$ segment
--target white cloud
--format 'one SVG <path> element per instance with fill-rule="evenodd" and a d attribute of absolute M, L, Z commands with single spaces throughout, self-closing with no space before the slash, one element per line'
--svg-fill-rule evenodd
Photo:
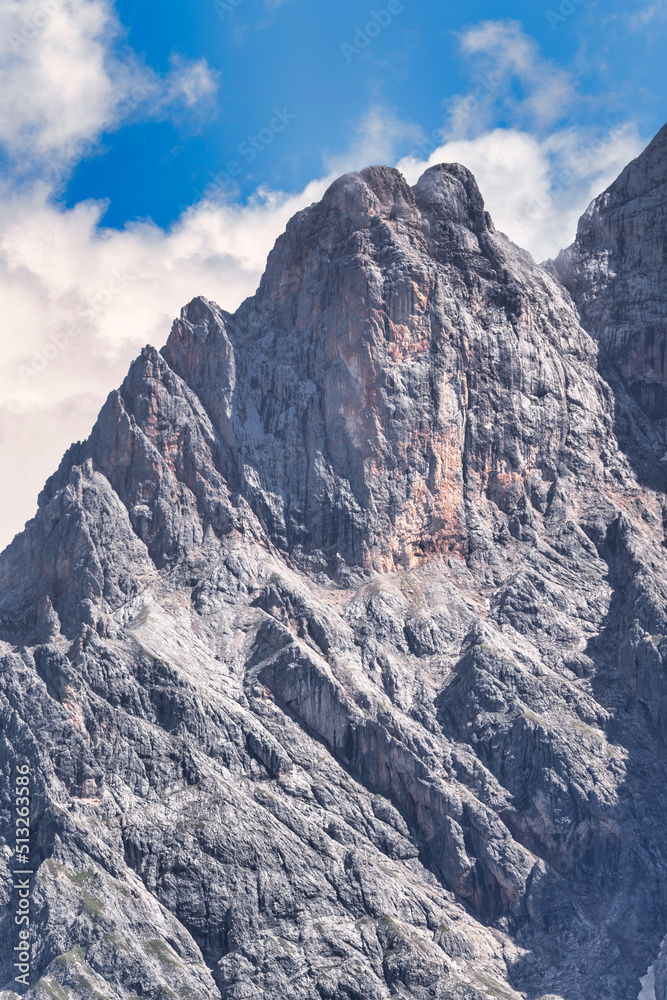
<path fill-rule="evenodd" d="M 165 82 L 164 91 L 161 101 L 162 106 L 168 110 L 182 102 L 188 110 L 209 102 L 214 96 L 217 90 L 217 76 L 208 65 L 205 59 L 186 61 L 177 56 L 172 56 L 170 61 L 171 71 Z"/>
<path fill-rule="evenodd" d="M 170 73 L 163 80 L 122 43 L 122 30 L 109 0 L 0 0 L 0 144 L 23 177 L 28 171 L 50 175 L 66 170 L 91 151 L 102 131 L 111 131 L 130 120 L 161 116 L 181 104 L 189 108 L 212 95 L 217 83 L 205 60 L 190 62 L 173 59 Z"/>
<path fill-rule="evenodd" d="M 469 94 L 456 98 L 450 105 L 450 131 L 456 137 L 481 129 L 492 120 L 495 105 L 502 104 L 506 113 L 511 113 L 518 125 L 539 129 L 552 127 L 577 100 L 576 86 L 569 72 L 551 61 L 544 58 L 536 41 L 524 33 L 520 23 L 511 21 L 486 21 L 465 31 L 460 37 L 461 51 L 468 61 L 475 86 Z"/>
<path fill-rule="evenodd" d="M 448 103 L 448 116 L 444 126 L 415 144 L 415 150 L 398 165 L 414 181 L 427 164 L 456 160 L 473 170 L 496 226 L 542 261 L 573 241 L 578 219 L 593 197 L 603 190 L 645 145 L 632 122 L 607 123 L 606 129 L 558 125 L 581 101 L 571 72 L 543 57 L 537 42 L 523 32 L 520 23 L 512 21 L 485 21 L 464 31 L 458 39 L 471 78 L 470 90 Z M 512 124 L 500 130 L 491 124 L 500 118 Z"/>
<path fill-rule="evenodd" d="M 3 2 L 0 6 L 0 87 L 4 96 L 0 106 L 0 141 L 10 155 L 23 158 L 44 158 L 70 150 L 78 138 L 98 131 L 101 122 L 110 117 L 119 87 L 105 70 L 106 55 L 104 41 L 109 28 L 109 16 L 104 4 L 99 2 L 57 2 L 46 11 L 38 0 L 21 0 L 21 2 Z"/>
<path fill-rule="evenodd" d="M 34 510 L 37 493 L 71 441 L 86 436 L 107 393 L 121 382 L 129 363 L 147 341 L 161 347 L 182 304 L 201 293 L 231 310 L 256 289 L 269 250 L 293 213 L 319 198 L 335 175 L 373 163 L 396 163 L 398 149 L 420 141 L 419 129 L 377 106 L 364 119 L 348 153 L 325 158 L 324 176 L 292 195 L 262 190 L 245 205 L 206 200 L 185 211 L 167 232 L 150 223 L 136 223 L 121 231 L 99 228 L 104 205 L 88 201 L 67 209 L 53 201 L 53 184 L 43 167 L 52 158 L 76 158 L 77 143 L 139 115 L 162 116 L 178 106 L 197 109 L 211 99 L 216 83 L 206 64 L 173 61 L 168 78 L 159 81 L 131 54 L 117 55 L 120 30 L 110 6 L 101 0 L 42 0 L 54 12 L 15 53 L 8 35 L 41 8 L 35 0 L 0 0 L 0 86 L 13 111 L 0 110 L 0 140 L 14 157 L 33 155 L 36 176 L 30 184 L 7 181 L 0 188 L 0 300 L 3 304 L 3 350 L 0 355 L 0 464 L 11 487 L 0 492 L 0 546 L 6 544 Z M 475 79 L 467 101 L 471 114 L 464 130 L 441 135 L 399 165 L 412 182 L 431 163 L 456 159 L 473 169 L 497 226 L 542 259 L 572 240 L 577 217 L 589 201 L 642 146 L 634 129 L 617 129 L 600 138 L 583 130 L 544 130 L 536 135 L 536 121 L 549 122 L 555 94 L 573 94 L 557 72 L 555 86 L 540 78 L 538 70 L 548 72 L 533 44 L 521 39 L 515 26 L 504 29 L 486 26 L 463 36 L 464 49 L 473 61 L 483 57 L 486 77 L 502 80 L 521 73 L 528 111 L 517 110 L 517 127 L 502 130 L 489 128 L 479 111 L 505 91 Z"/>

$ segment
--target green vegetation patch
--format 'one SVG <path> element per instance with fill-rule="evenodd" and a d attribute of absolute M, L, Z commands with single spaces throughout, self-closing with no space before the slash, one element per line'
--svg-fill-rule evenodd
<path fill-rule="evenodd" d="M 82 894 L 83 900 L 83 908 L 85 913 L 92 917 L 97 917 L 102 915 L 104 911 L 104 906 L 101 900 L 92 895 L 86 890 L 84 889 Z"/>
<path fill-rule="evenodd" d="M 392 932 L 397 937 L 407 944 L 410 944 L 409 940 L 402 931 L 397 923 L 390 915 L 385 915 L 380 919 L 380 924 Z"/>
<path fill-rule="evenodd" d="M 480 973 L 475 973 L 475 977 L 480 984 L 493 996 L 498 998 L 498 1000 L 516 1000 L 515 995 L 504 989 L 501 983 L 491 978 Z"/>
<path fill-rule="evenodd" d="M 77 873 L 72 873 L 66 871 L 67 876 L 73 883 L 79 887 L 81 887 L 85 885 L 96 877 L 96 872 L 92 869 L 87 869 Z"/>
<path fill-rule="evenodd" d="M 70 1000 L 67 994 L 59 984 L 55 980 L 42 978 L 38 982 L 36 985 L 41 986 L 48 995 L 56 1000 Z"/>
<path fill-rule="evenodd" d="M 43 863 L 43 867 L 54 877 L 61 874 L 66 873 L 68 874 L 65 866 L 61 863 L 51 858 L 47 858 Z"/>
<path fill-rule="evenodd" d="M 536 723 L 544 728 L 549 728 L 546 722 L 539 716 L 532 712 L 527 710 L 521 714 L 521 718 L 522 717 L 528 720 Z"/>
<path fill-rule="evenodd" d="M 85 962 L 85 952 L 83 948 L 79 946 L 75 946 L 66 953 L 61 954 L 55 961 L 56 966 L 62 968 L 74 964 Z"/>
<path fill-rule="evenodd" d="M 179 963 L 173 956 L 172 951 L 168 945 L 160 939 L 151 939 L 143 943 L 144 950 L 155 957 L 164 964 L 167 964 L 175 967 L 179 967 Z"/>

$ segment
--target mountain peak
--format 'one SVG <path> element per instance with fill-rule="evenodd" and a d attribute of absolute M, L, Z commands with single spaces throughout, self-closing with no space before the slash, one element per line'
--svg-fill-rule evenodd
<path fill-rule="evenodd" d="M 642 152 L 626 166 L 615 181 L 593 201 L 580 222 L 580 230 L 586 231 L 586 220 L 594 218 L 598 214 L 614 212 L 634 199 L 648 197 L 665 199 L 664 189 L 661 197 L 657 189 L 664 188 L 667 183 L 667 123 Z"/>
<path fill-rule="evenodd" d="M 576 444 L 586 427 L 604 428 L 610 420 L 589 340 L 557 285 L 492 226 L 473 175 L 460 164 L 439 164 L 427 170 L 412 189 L 397 170 L 378 166 L 338 178 L 318 204 L 297 214 L 272 251 L 257 294 L 231 315 L 200 295 L 184 307 L 161 354 L 146 346 L 118 393 L 112 393 L 88 442 L 71 455 L 79 464 L 89 458 L 126 503 L 134 529 L 159 568 L 194 552 L 211 531 L 245 530 L 288 555 L 303 569 L 352 581 L 357 573 L 412 567 L 433 556 L 466 559 L 478 548 L 479 509 L 490 524 L 497 508 L 509 515 L 524 496 L 546 489 L 563 465 L 603 480 L 617 459 L 607 450 L 604 463 L 591 443 Z M 589 418 L 572 430 L 567 412 L 573 385 L 587 386 Z M 69 473 L 65 466 L 43 494 L 49 501 Z M 541 357 L 539 366 L 523 362 L 525 353 Z"/>
<path fill-rule="evenodd" d="M 587 330 L 602 345 L 605 355 L 626 381 L 635 400 L 652 421 L 661 436 L 663 449 L 667 441 L 667 310 L 664 293 L 667 274 L 667 124 L 640 155 L 627 166 L 610 186 L 592 202 L 580 220 L 575 242 L 559 254 L 554 263 L 559 276 L 577 303 Z"/>
<path fill-rule="evenodd" d="M 175 323 L 163 356 L 202 403 L 226 449 L 224 475 L 247 500 L 274 541 L 306 564 L 341 573 L 411 565 L 433 554 L 465 557 L 468 550 L 464 491 L 465 482 L 495 483 L 495 501 L 504 504 L 501 484 L 537 474 L 541 461 L 556 469 L 558 449 L 566 443 L 558 434 L 536 447 L 542 457 L 501 454 L 489 461 L 478 456 L 495 449 L 492 410 L 499 405 L 517 409 L 505 376 L 518 361 L 514 324 L 521 323 L 525 340 L 538 342 L 545 361 L 533 389 L 559 409 L 564 401 L 560 356 L 563 335 L 578 343 L 578 357 L 593 360 L 587 340 L 565 300 L 559 302 L 559 325 L 548 324 L 545 295 L 556 293 L 556 286 L 492 227 L 473 174 L 459 164 L 444 164 L 429 168 L 412 190 L 397 170 L 377 166 L 338 178 L 318 203 L 294 217 L 272 251 L 258 293 L 231 316 L 203 299 L 193 300 Z M 486 383 L 467 374 L 483 342 L 496 390 L 508 394 L 502 404 L 487 397 Z M 533 438 L 533 412 L 511 418 Z M 509 351 L 507 373 L 494 369 L 496 352 Z M 526 268 L 531 268 L 539 287 L 526 290 Z M 470 469 L 464 446 L 464 435 L 473 435 Z M 527 370 L 520 379 L 529 396 L 533 376 Z M 446 306 L 450 288 L 456 288 L 454 299 Z"/>
<path fill-rule="evenodd" d="M 352 216 L 359 214 L 378 215 L 388 218 L 395 218 L 411 214 L 414 209 L 414 197 L 403 175 L 396 169 L 383 166 L 372 166 L 361 171 L 348 173 L 335 180 L 326 191 L 316 209 L 318 216 L 334 210 Z"/>
<path fill-rule="evenodd" d="M 484 210 L 484 201 L 474 176 L 469 169 L 457 163 L 436 165 L 430 168 L 422 175 L 413 189 L 417 206 L 424 216 L 429 217 L 435 216 L 440 220 L 466 225 L 476 232 L 491 226 L 490 216 Z"/>

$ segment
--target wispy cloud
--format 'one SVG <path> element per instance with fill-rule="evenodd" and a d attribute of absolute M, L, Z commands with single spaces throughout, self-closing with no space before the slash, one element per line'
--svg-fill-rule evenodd
<path fill-rule="evenodd" d="M 191 61 L 183 60 L 180 56 L 172 55 L 170 59 L 171 71 L 164 81 L 162 87 L 159 102 L 168 112 L 182 104 L 189 110 L 203 103 L 207 103 L 216 95 L 218 74 L 210 69 L 205 59 Z"/>
<path fill-rule="evenodd" d="M 232 20 L 237 13 L 243 13 L 247 0 L 213 0 L 214 9 L 222 21 Z M 263 6 L 268 15 L 260 19 L 255 26 L 255 30 L 261 31 L 271 27 L 275 22 L 276 18 L 275 13 L 277 9 L 292 1 L 290 0 L 263 0 Z M 236 43 L 241 44 L 246 36 L 251 30 L 251 25 L 247 23 L 233 23 L 233 36 Z"/>
<path fill-rule="evenodd" d="M 655 0 L 655 2 L 650 3 L 641 7 L 637 10 L 631 12 L 629 16 L 629 26 L 633 31 L 642 30 L 653 25 L 658 21 L 667 19 L 667 4 L 666 0 Z"/>
<path fill-rule="evenodd" d="M 475 121 L 470 115 L 461 114 L 461 104 L 469 99 L 469 95 L 463 95 L 453 101 L 450 107 L 452 128 L 460 128 L 463 121 L 468 131 L 494 120 L 494 112 L 500 103 L 514 118 L 517 124 L 536 129 L 550 128 L 563 118 L 577 99 L 576 85 L 570 73 L 550 60 L 544 58 L 536 41 L 524 32 L 520 23 L 512 21 L 486 21 L 468 29 L 460 35 L 461 52 L 468 62 L 472 75 L 479 81 L 493 81 L 493 85 L 486 88 L 486 93 L 478 86 L 475 92 L 480 94 L 475 106 Z"/>
<path fill-rule="evenodd" d="M 362 169 L 370 164 L 378 164 L 392 165 L 396 163 L 400 149 L 418 142 L 422 132 L 417 124 L 404 121 L 394 111 L 378 103 L 372 106 L 361 119 L 356 128 L 349 147 L 345 152 L 336 154 L 325 152 L 323 158 L 327 173 L 333 178 L 349 171 Z"/>

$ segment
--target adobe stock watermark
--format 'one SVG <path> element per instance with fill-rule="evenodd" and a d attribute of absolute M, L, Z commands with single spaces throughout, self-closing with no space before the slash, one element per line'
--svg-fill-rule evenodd
<path fill-rule="evenodd" d="M 370 10 L 369 19 L 363 26 L 355 26 L 355 32 L 351 43 L 344 41 L 340 43 L 340 49 L 347 63 L 351 63 L 354 56 L 359 55 L 371 44 L 372 40 L 388 27 L 396 16 L 402 13 L 405 9 L 404 3 L 400 0 L 388 0 L 386 6 L 379 10 Z"/>
<path fill-rule="evenodd" d="M 119 270 L 113 270 L 112 280 L 89 301 L 78 317 L 74 319 L 60 332 L 53 335 L 41 349 L 33 348 L 31 363 L 26 361 L 18 366 L 18 371 L 24 383 L 42 373 L 54 359 L 71 345 L 81 334 L 85 328 L 85 324 L 97 319 L 106 309 L 115 297 L 122 293 L 134 277 Z"/>
<path fill-rule="evenodd" d="M 550 9 L 545 12 L 545 16 L 553 31 L 559 25 L 565 22 L 579 9 L 591 0 L 562 0 L 557 9 Z"/>
<path fill-rule="evenodd" d="M 20 34 L 10 33 L 9 37 L 14 53 L 20 53 L 21 49 L 37 36 L 64 7 L 63 0 L 45 0 L 30 17 L 25 16 L 22 21 L 22 26 Z"/>
<path fill-rule="evenodd" d="M 32 774 L 29 763 L 15 765 L 15 784 L 13 793 L 15 820 L 13 879 L 12 890 L 15 895 L 14 924 L 17 929 L 17 942 L 13 947 L 13 957 L 14 981 L 24 986 L 30 986 L 31 960 L 31 880 L 34 873 L 30 866 L 31 802 Z"/>
<path fill-rule="evenodd" d="M 247 136 L 237 147 L 238 156 L 242 158 L 246 164 L 252 163 L 298 116 L 289 112 L 286 107 L 273 109 L 273 114 L 266 127 L 259 130 L 256 134 Z M 225 193 L 237 180 L 243 173 L 243 164 L 237 159 L 231 159 L 225 164 L 224 168 L 216 173 L 209 171 L 210 182 L 203 191 L 195 189 L 193 193 L 195 201 L 210 199 L 215 194 Z M 187 206 L 181 204 L 179 211 L 185 211 Z"/>

